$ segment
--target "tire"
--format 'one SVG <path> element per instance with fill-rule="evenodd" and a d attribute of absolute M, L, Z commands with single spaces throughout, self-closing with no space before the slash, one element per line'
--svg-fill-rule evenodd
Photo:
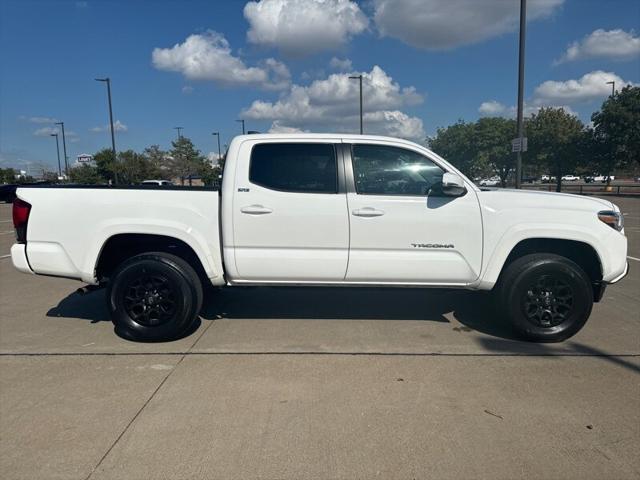
<path fill-rule="evenodd" d="M 173 340 L 182 336 L 191 331 L 198 321 L 198 314 L 202 305 L 203 293 L 201 281 L 191 265 L 177 256 L 162 252 L 151 252 L 134 256 L 120 264 L 116 269 L 108 286 L 107 293 L 107 305 L 117 334 L 124 338 L 136 341 L 155 342 Z"/>
<path fill-rule="evenodd" d="M 506 267 L 501 276 L 497 288 L 498 306 L 501 312 L 512 325 L 517 332 L 527 340 L 537 342 L 561 342 L 575 335 L 585 324 L 590 315 L 593 304 L 593 292 L 590 279 L 581 267 L 567 258 L 552 254 L 530 254 L 517 259 Z"/>

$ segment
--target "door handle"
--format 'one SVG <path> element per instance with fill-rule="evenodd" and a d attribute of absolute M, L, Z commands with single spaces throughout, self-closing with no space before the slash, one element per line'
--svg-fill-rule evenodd
<path fill-rule="evenodd" d="M 261 205 L 253 204 L 255 205 L 246 206 L 241 208 L 241 212 L 243 213 L 255 215 L 261 215 L 268 214 L 272 213 L 273 210 L 269 208 L 265 207 Z"/>
<path fill-rule="evenodd" d="M 357 209 L 353 210 L 352 213 L 354 216 L 367 217 L 376 217 L 384 215 L 385 213 L 384 211 L 380 210 L 370 207 L 363 207 L 365 208 Z"/>

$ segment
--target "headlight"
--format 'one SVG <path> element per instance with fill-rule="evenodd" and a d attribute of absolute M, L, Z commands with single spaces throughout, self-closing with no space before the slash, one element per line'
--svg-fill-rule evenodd
<path fill-rule="evenodd" d="M 599 211 L 598 216 L 599 220 L 613 228 L 618 231 L 622 231 L 624 224 L 623 216 L 620 212 L 612 211 Z"/>

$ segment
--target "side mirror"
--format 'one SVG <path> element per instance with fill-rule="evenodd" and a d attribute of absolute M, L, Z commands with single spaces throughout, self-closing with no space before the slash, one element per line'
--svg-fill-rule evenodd
<path fill-rule="evenodd" d="M 442 191 L 444 195 L 454 197 L 458 197 L 464 195 L 467 191 L 462 178 L 458 175 L 450 172 L 443 173 L 442 182 Z"/>

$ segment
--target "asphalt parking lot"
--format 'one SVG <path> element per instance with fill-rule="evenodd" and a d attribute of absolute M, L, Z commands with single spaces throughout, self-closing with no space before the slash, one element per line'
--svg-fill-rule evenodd
<path fill-rule="evenodd" d="M 493 319 L 483 294 L 410 289 L 235 288 L 213 294 L 204 309 L 201 325 L 193 335 L 173 343 L 135 344 L 115 337 L 100 291 L 83 296 L 76 294 L 79 282 L 18 274 L 7 257 L 13 237 L 9 205 L 0 205 L 0 477 L 4 479 L 320 479 L 411 478 L 476 479 L 628 479 L 640 477 L 640 198 L 612 198 L 625 214 L 631 271 L 622 282 L 609 288 L 582 332 L 562 344 L 538 345 L 517 341 L 508 327 Z"/>

